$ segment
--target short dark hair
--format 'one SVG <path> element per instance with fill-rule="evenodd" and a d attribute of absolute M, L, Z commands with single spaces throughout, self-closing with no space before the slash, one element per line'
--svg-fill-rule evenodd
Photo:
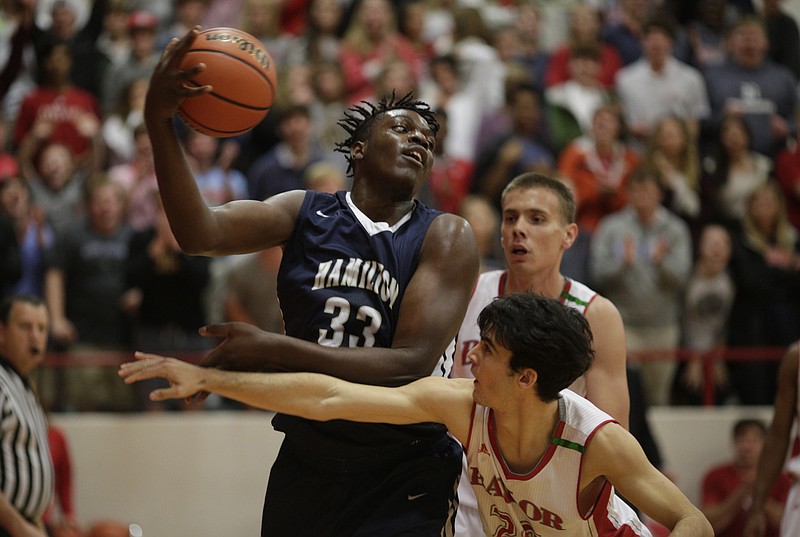
<path fill-rule="evenodd" d="M 534 369 L 538 375 L 536 386 L 538 397 L 544 401 L 551 401 L 557 398 L 560 391 L 566 388 L 588 370 L 594 357 L 591 331 L 585 317 L 576 310 L 556 300 L 532 293 L 521 293 L 496 298 L 481 311 L 478 320 L 481 337 L 491 335 L 496 342 L 511 352 L 510 367 L 511 371 L 520 372 L 526 368 Z"/>
<path fill-rule="evenodd" d="M 25 303 L 37 306 L 46 306 L 45 302 L 41 297 L 30 294 L 15 294 L 4 297 L 0 305 L 0 323 L 7 325 L 9 320 L 10 314 L 14 304 L 19 303 Z"/>
<path fill-rule="evenodd" d="M 409 93 L 398 99 L 393 91 L 390 96 L 384 95 L 376 105 L 367 101 L 361 101 L 361 105 L 354 105 L 345 110 L 343 118 L 337 122 L 349 135 L 347 139 L 336 144 L 335 151 L 345 154 L 348 165 L 346 170 L 348 175 L 352 176 L 353 166 L 353 160 L 350 154 L 353 145 L 364 140 L 371 135 L 371 131 L 377 117 L 391 110 L 408 110 L 418 113 L 427 123 L 435 135 L 440 128 L 434 112 L 428 103 L 415 99 L 413 93 Z"/>
<path fill-rule="evenodd" d="M 746 432 L 749 428 L 754 428 L 760 431 L 762 435 L 766 435 L 767 431 L 766 426 L 762 420 L 751 418 L 745 418 L 737 421 L 734 425 L 732 432 L 732 436 L 734 440 L 738 438 Z"/>
<path fill-rule="evenodd" d="M 534 172 L 529 172 L 520 175 L 511 180 L 501 193 L 501 206 L 509 192 L 520 189 L 527 190 L 535 188 L 543 188 L 552 191 L 558 196 L 559 200 L 560 211 L 563 219 L 570 224 L 576 222 L 577 205 L 573 194 L 569 187 L 561 181 L 543 174 Z"/>

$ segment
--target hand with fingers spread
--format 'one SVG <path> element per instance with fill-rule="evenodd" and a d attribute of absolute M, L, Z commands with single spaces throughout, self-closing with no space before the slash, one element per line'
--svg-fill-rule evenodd
<path fill-rule="evenodd" d="M 205 381 L 205 375 L 207 371 L 203 368 L 173 358 L 139 352 L 135 352 L 136 361 L 124 363 L 120 366 L 118 373 L 127 385 L 138 381 L 157 378 L 165 378 L 169 383 L 171 387 L 155 390 L 150 393 L 150 400 L 157 401 L 168 399 L 187 399 L 202 391 Z"/>
<path fill-rule="evenodd" d="M 206 85 L 197 87 L 189 85 L 186 82 L 206 67 L 202 63 L 194 65 L 188 69 L 181 69 L 180 65 L 186 53 L 190 48 L 200 30 L 199 26 L 195 27 L 179 39 L 175 37 L 167 46 L 150 79 L 150 85 L 145 104 L 145 115 L 153 119 L 160 119 L 166 121 L 171 121 L 180 104 L 184 99 L 202 95 L 211 91 L 213 87 Z"/>

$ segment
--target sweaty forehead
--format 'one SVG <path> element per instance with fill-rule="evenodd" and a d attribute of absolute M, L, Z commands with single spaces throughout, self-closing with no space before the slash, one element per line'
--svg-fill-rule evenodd
<path fill-rule="evenodd" d="M 422 116 L 415 111 L 404 109 L 396 109 L 385 112 L 385 113 L 388 118 L 395 119 L 404 119 L 412 122 L 422 128 L 432 133 L 432 128 Z"/>

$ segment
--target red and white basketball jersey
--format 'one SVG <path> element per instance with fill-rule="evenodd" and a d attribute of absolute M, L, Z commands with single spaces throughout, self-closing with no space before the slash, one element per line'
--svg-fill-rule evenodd
<path fill-rule="evenodd" d="M 515 473 L 508 468 L 498 446 L 492 409 L 473 405 L 473 417 L 468 445 L 465 448 L 469 479 L 478 500 L 478 508 L 486 535 L 493 537 L 508 535 L 531 537 L 605 537 L 652 536 L 631 508 L 616 496 L 610 483 L 606 484 L 594 508 L 585 516 L 580 513 L 578 507 L 579 485 L 582 457 L 594 433 L 602 426 L 615 420 L 582 397 L 569 390 L 563 390 L 559 399 L 560 420 L 548 449 L 534 469 L 524 475 Z"/>
<path fill-rule="evenodd" d="M 494 298 L 504 295 L 508 273 L 504 270 L 496 270 L 480 274 L 472 295 L 463 321 L 458 333 L 457 342 L 451 376 L 455 378 L 473 378 L 467 358 L 468 352 L 480 342 L 480 334 L 478 326 L 478 317 L 483 308 L 489 304 Z M 560 301 L 584 314 L 591 303 L 598 294 L 585 285 L 569 278 L 565 278 L 565 285 L 560 296 Z M 581 376 L 569 388 L 581 395 L 585 395 L 585 380 Z"/>

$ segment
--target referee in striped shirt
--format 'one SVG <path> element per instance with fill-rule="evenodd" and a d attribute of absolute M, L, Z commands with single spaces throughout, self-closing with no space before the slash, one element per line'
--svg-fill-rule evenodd
<path fill-rule="evenodd" d="M 27 379 L 29 374 L 41 363 L 45 353 L 49 326 L 47 308 L 39 297 L 19 295 L 6 298 L 0 305 L 0 537 L 20 536 L 47 537 L 42 518 L 52 499 L 54 486 L 54 472 L 48 446 L 46 418 L 37 398 Z"/>

